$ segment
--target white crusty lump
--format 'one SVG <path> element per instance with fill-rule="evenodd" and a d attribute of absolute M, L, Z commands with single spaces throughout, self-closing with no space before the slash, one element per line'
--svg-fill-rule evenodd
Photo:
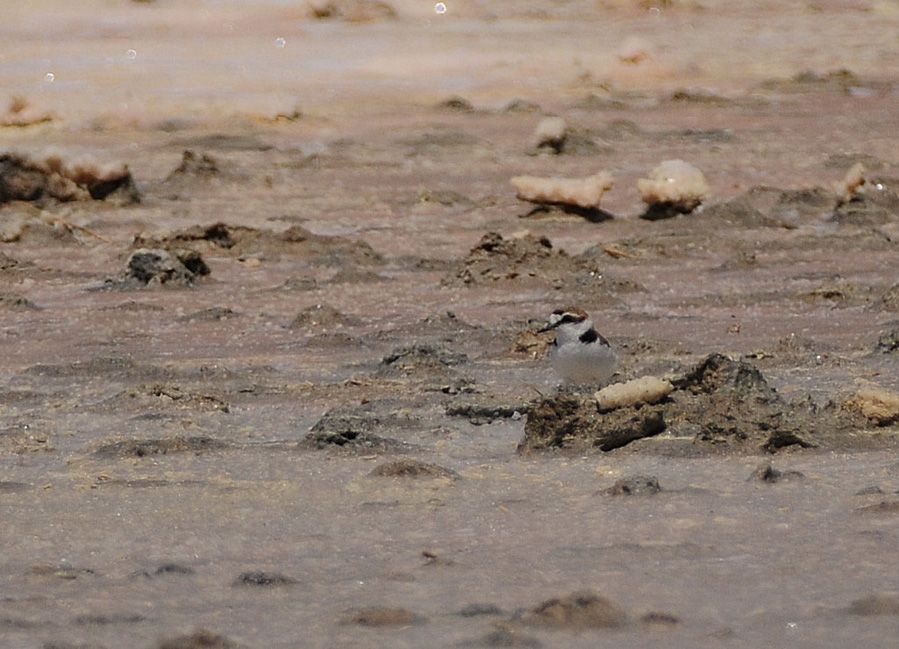
<path fill-rule="evenodd" d="M 517 198 L 539 204 L 555 204 L 571 206 L 586 209 L 599 209 L 603 195 L 613 187 L 614 182 L 611 175 L 604 171 L 585 178 L 574 178 L 519 176 L 510 179 L 517 192 Z"/>
<path fill-rule="evenodd" d="M 690 213 L 710 197 L 710 189 L 702 172 L 694 166 L 680 159 L 665 160 L 650 173 L 648 178 L 638 180 L 637 186 L 643 201 L 648 206 L 647 213 L 654 212 L 656 216 L 672 216 L 679 213 L 683 214 Z"/>
<path fill-rule="evenodd" d="M 600 412 L 606 412 L 638 404 L 652 404 L 660 401 L 673 391 L 673 385 L 667 380 L 651 376 L 647 376 L 625 382 L 609 385 L 594 394 Z"/>

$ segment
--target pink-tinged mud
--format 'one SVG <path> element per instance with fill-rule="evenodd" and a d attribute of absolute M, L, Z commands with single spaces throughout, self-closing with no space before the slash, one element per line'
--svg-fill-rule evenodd
<path fill-rule="evenodd" d="M 0 121 L 0 645 L 12 648 L 563 647 L 893 647 L 899 625 L 899 450 L 896 420 L 863 416 L 850 404 L 858 390 L 899 391 L 899 86 L 895 3 L 579 2 L 552 4 L 448 2 L 442 15 L 429 3 L 301 2 L 63 2 L 44 0 L 15 6 L 0 23 L 0 77 L 11 104 Z M 603 452 L 582 390 L 558 393 L 537 330 L 553 308 L 581 305 L 620 353 L 619 379 L 665 374 L 681 387 L 661 406 L 665 429 Z M 636 183 L 662 160 L 685 159 L 705 173 L 713 197 L 692 215 L 645 221 Z M 517 175 L 584 177 L 606 170 L 616 177 L 598 215 L 518 202 L 509 179 Z M 757 368 L 767 387 L 747 392 L 739 380 L 712 397 L 682 379 L 713 352 Z M 559 154 L 532 151 L 530 134 L 545 113 L 564 116 L 570 133 Z M 832 187 L 856 161 L 867 168 L 865 197 L 838 207 Z M 578 424 L 556 438 L 550 434 L 568 403 Z M 132 174 L 122 187 L 105 185 L 119 162 Z M 43 177 L 21 161 L 42 160 Z"/>

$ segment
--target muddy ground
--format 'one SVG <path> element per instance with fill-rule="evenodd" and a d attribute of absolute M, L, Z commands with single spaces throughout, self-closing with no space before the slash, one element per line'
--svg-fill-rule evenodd
<path fill-rule="evenodd" d="M 437 15 L 431 3 L 261 3 L 89 2 L 73 5 L 45 0 L 14 9 L 0 27 L 0 77 L 14 102 L 0 125 L 0 244 L 0 646 L 14 648 L 561 646 L 893 647 L 899 624 L 899 459 L 896 420 L 865 417 L 847 403 L 859 389 L 899 390 L 899 162 L 895 117 L 899 112 L 896 3 L 577 2 L 536 5 L 460 2 Z M 584 392 L 559 393 L 537 330 L 551 310 L 571 304 L 584 306 L 620 354 L 619 380 L 666 374 L 679 386 L 667 402 L 638 411 L 646 435 L 599 444 Z M 698 212 L 670 219 L 646 221 L 635 182 L 668 158 L 684 158 L 704 171 L 714 195 Z M 519 174 L 585 176 L 602 170 L 616 175 L 599 219 L 517 201 L 508 178 Z M 560 153 L 532 151 L 530 133 L 545 113 L 564 116 L 571 132 Z M 862 198 L 838 207 L 831 188 L 856 161 L 864 163 L 869 183 Z M 93 159 L 76 170 L 46 164 L 54 156 Z"/>

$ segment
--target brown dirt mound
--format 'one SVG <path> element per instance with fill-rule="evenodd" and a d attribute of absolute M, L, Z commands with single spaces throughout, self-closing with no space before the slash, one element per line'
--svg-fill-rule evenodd
<path fill-rule="evenodd" d="M 177 437 L 165 439 L 132 439 L 106 444 L 97 449 L 94 453 L 95 457 L 104 458 L 146 457 L 153 455 L 166 455 L 172 453 L 199 452 L 224 449 L 229 447 L 228 443 L 205 436 L 194 436 L 190 437 Z"/>
<path fill-rule="evenodd" d="M 0 156 L 0 204 L 10 201 L 39 201 L 49 199 L 63 201 L 112 199 L 125 204 L 139 202 L 140 196 L 129 170 L 125 165 L 101 165 L 88 159 L 69 162 L 54 154 L 42 159 L 11 153 L 5 153 Z"/>
<path fill-rule="evenodd" d="M 22 296 L 11 293 L 0 293 L 0 311 L 6 310 L 11 311 L 30 311 L 37 310 L 38 308 L 33 302 Z"/>
<path fill-rule="evenodd" d="M 325 304 L 316 304 L 301 311 L 297 314 L 288 326 L 289 329 L 325 329 L 329 330 L 357 324 L 356 320 L 346 315 L 329 305 Z"/>
<path fill-rule="evenodd" d="M 554 249 L 549 239 L 528 234 L 520 238 L 505 239 L 495 231 L 484 235 L 468 255 L 454 266 L 442 282 L 444 286 L 474 286 L 512 280 L 528 280 L 560 286 L 580 277 L 585 278 L 598 275 L 600 271 L 598 264 L 590 259 L 569 256 L 566 252 Z"/>
<path fill-rule="evenodd" d="M 347 613 L 341 620 L 341 624 L 348 625 L 357 625 L 367 627 L 382 627 L 405 626 L 424 623 L 426 619 L 412 612 L 402 608 L 378 607 L 369 607 Z"/>
<path fill-rule="evenodd" d="M 395 349 L 382 359 L 378 372 L 378 376 L 403 377 L 418 374 L 431 375 L 435 373 L 442 374 L 454 367 L 468 362 L 468 357 L 462 353 L 455 352 L 441 345 L 412 345 Z"/>
<path fill-rule="evenodd" d="M 406 413 L 393 410 L 386 404 L 378 402 L 371 402 L 356 408 L 335 408 L 327 412 L 310 430 L 304 441 L 304 446 L 317 449 L 334 448 L 343 448 L 349 450 L 408 450 L 411 446 L 393 438 L 383 437 L 381 433 L 403 429 L 407 430 L 422 426 L 420 420 Z"/>
<path fill-rule="evenodd" d="M 242 646 L 222 635 L 216 634 L 206 630 L 199 630 L 189 634 L 175 637 L 161 641 L 158 646 L 158 649 L 238 649 Z"/>
<path fill-rule="evenodd" d="M 372 22 L 395 19 L 397 15 L 396 10 L 389 4 L 381 0 L 319 0 L 311 5 L 309 9 L 310 17 L 319 20 L 335 20 L 356 23 Z"/>
<path fill-rule="evenodd" d="M 192 182 L 199 179 L 208 179 L 217 176 L 221 173 L 220 164 L 218 160 L 208 154 L 197 154 L 192 150 L 183 150 L 181 163 L 170 173 L 166 179 L 166 183 L 188 179 Z"/>
<path fill-rule="evenodd" d="M 100 404 L 101 408 L 120 410 L 123 406 L 133 409 L 142 407 L 171 409 L 169 408 L 189 409 L 227 413 L 231 410 L 229 404 L 218 396 L 189 391 L 176 385 L 159 383 L 158 384 L 146 385 L 128 389 Z"/>
<path fill-rule="evenodd" d="M 830 212 L 835 207 L 835 198 L 832 193 L 822 188 L 817 188 L 794 190 L 785 190 L 773 187 L 757 186 L 728 201 L 709 206 L 702 213 L 703 219 L 719 219 L 730 224 L 751 228 L 770 227 L 796 228 L 803 222 L 818 218 Z"/>
<path fill-rule="evenodd" d="M 657 478 L 654 476 L 630 476 L 618 480 L 610 487 L 605 489 L 603 493 L 610 495 L 623 496 L 646 495 L 654 495 L 662 491 Z"/>
<path fill-rule="evenodd" d="M 454 480 L 458 478 L 458 474 L 454 471 L 435 464 L 423 462 L 411 459 L 403 459 L 386 463 L 375 468 L 369 475 L 376 477 L 407 478 L 444 478 Z"/>
<path fill-rule="evenodd" d="M 276 257 L 282 254 L 289 254 L 294 258 L 303 258 L 312 263 L 374 265 L 382 264 L 384 259 L 363 241 L 352 241 L 341 237 L 316 235 L 299 226 L 294 226 L 282 232 L 276 232 L 217 223 L 209 226 L 195 226 L 170 234 L 158 236 L 141 234 L 134 239 L 133 246 L 159 248 L 186 247 L 197 251 L 238 257 L 259 254 L 269 257 Z"/>
<path fill-rule="evenodd" d="M 560 629 L 579 630 L 620 628 L 628 624 L 628 615 L 624 610 L 609 600 L 592 592 L 579 592 L 563 597 L 546 600 L 523 615 L 520 621 L 526 625 Z"/>
<path fill-rule="evenodd" d="M 593 448 L 606 451 L 618 448 L 638 439 L 655 436 L 666 430 L 676 431 L 677 437 L 692 436 L 690 443 L 692 451 L 719 452 L 773 452 L 788 446 L 810 447 L 833 444 L 866 424 L 859 416 L 835 407 L 819 408 L 807 401 L 786 402 L 755 367 L 743 361 L 734 361 L 720 354 L 712 354 L 682 376 L 672 381 L 675 389 L 666 400 L 656 405 L 627 407 L 600 414 L 594 398 L 581 395 L 561 394 L 542 400 L 529 414 L 519 453 L 560 448 L 582 451 Z"/>

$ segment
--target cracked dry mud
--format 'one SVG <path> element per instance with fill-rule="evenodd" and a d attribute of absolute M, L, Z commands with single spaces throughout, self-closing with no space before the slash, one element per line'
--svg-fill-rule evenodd
<path fill-rule="evenodd" d="M 897 152 L 896 16 L 885 3 L 821 2 L 788 10 L 775 3 L 682 2 L 448 3 L 446 15 L 411 0 L 389 3 L 217 3 L 213 22 L 189 3 L 43 0 L 13 8 L 0 26 L 0 69 L 15 99 L 15 118 L 0 121 L 0 337 L 0 646 L 15 648 L 147 648 L 698 646 L 894 647 L 899 576 L 899 422 L 889 397 L 899 391 L 899 159 Z M 582 305 L 620 354 L 619 380 L 666 376 L 675 389 L 660 402 L 599 413 L 590 387 L 559 390 L 545 357 L 550 339 L 537 331 L 553 308 Z M 582 177 L 604 170 L 616 176 L 599 218 L 553 209 L 525 218 L 508 179 L 518 175 Z M 636 182 L 662 161 L 676 157 L 700 168 L 713 197 L 690 215 L 645 222 Z M 36 171 L 22 159 L 47 159 L 50 149 L 65 159 L 127 165 L 119 190 Z M 533 155 L 531 135 L 541 117 L 563 116 L 570 139 L 556 155 Z M 837 206 L 832 186 L 858 161 L 867 169 L 865 194 Z M 616 52 L 626 35 L 638 33 L 652 45 L 650 58 L 629 63 Z"/>

